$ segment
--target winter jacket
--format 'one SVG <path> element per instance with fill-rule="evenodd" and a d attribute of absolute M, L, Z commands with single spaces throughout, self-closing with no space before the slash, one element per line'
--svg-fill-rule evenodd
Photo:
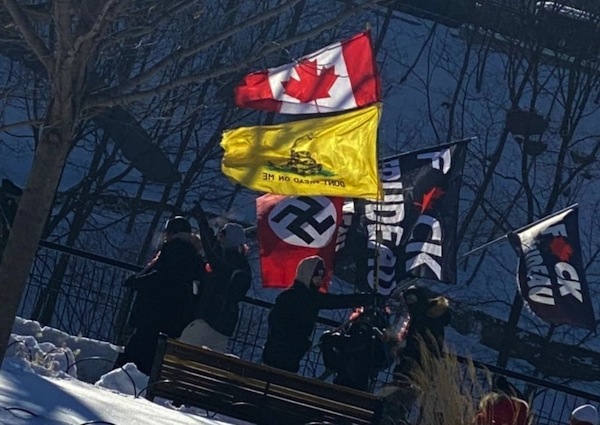
<path fill-rule="evenodd" d="M 424 344 L 425 348 L 432 356 L 437 357 L 441 355 L 443 351 L 445 332 L 445 327 L 451 322 L 451 311 L 449 307 L 449 300 L 442 296 L 421 300 L 413 306 L 409 305 L 409 312 L 411 317 L 406 339 L 406 345 L 401 352 L 398 360 L 398 364 L 394 370 L 394 374 L 410 375 L 412 368 L 421 364 L 421 344 Z"/>
<path fill-rule="evenodd" d="M 127 280 L 126 286 L 134 288 L 137 293 L 129 323 L 138 328 L 165 333 L 172 337 L 178 337 L 183 329 L 193 319 L 193 307 L 192 290 L 193 280 L 202 280 L 203 262 L 191 234 L 185 233 L 178 233 L 173 239 L 164 243 L 158 255 L 144 271 Z"/>
<path fill-rule="evenodd" d="M 202 244 L 204 248 L 205 257 L 208 263 L 203 282 L 203 291 L 200 297 L 196 299 L 195 318 L 202 319 L 216 331 L 227 336 L 232 336 L 239 319 L 239 304 L 243 299 L 250 287 L 252 275 L 250 266 L 244 253 L 240 251 L 241 246 L 224 247 L 218 242 L 203 211 L 198 207 L 196 212 Z"/>
<path fill-rule="evenodd" d="M 320 309 L 341 309 L 365 305 L 372 302 L 372 294 L 356 294 L 340 295 L 324 293 L 308 288 L 305 282 L 296 280 L 291 288 L 283 292 L 277 297 L 268 318 L 269 330 L 263 353 L 263 362 L 268 365 L 293 372 L 297 372 L 302 358 L 312 345 L 311 337 Z"/>
<path fill-rule="evenodd" d="M 216 260 L 209 262 L 211 271 L 205 275 L 203 292 L 197 305 L 195 317 L 202 319 L 218 332 L 227 336 L 232 336 L 239 319 L 239 304 L 251 286 L 251 272 L 250 267 L 244 255 L 238 251 L 230 250 L 224 250 L 221 256 Z"/>

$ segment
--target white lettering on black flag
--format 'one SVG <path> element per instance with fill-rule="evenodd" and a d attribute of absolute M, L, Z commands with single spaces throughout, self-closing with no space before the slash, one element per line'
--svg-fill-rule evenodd
<path fill-rule="evenodd" d="M 452 283 L 456 282 L 456 235 L 459 195 L 468 139 L 461 141 L 395 156 L 380 161 L 379 168 L 383 191 L 383 201 L 377 202 L 355 200 L 352 208 L 344 208 L 352 217 L 346 216 L 340 230 L 336 268 L 350 258 L 355 262 L 357 279 L 365 279 L 370 287 L 376 287 L 379 293 L 388 294 L 395 288 L 398 281 L 411 276 L 422 277 Z"/>
<path fill-rule="evenodd" d="M 556 324 L 567 324 L 593 330 L 595 329 L 595 320 L 581 255 L 578 225 L 578 209 L 576 205 L 514 233 L 509 239 L 520 255 L 517 277 L 520 292 L 524 300 L 535 314 L 545 321 Z"/>

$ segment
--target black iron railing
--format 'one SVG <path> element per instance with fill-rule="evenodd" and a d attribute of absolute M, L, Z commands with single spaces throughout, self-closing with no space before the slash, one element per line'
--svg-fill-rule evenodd
<path fill-rule="evenodd" d="M 139 271 L 142 267 L 44 241 L 40 245 L 20 307 L 19 316 L 27 319 L 38 320 L 44 315 L 50 319 L 41 324 L 54 327 L 72 335 L 81 335 L 94 339 L 119 344 L 126 340 L 131 330 L 126 325 L 133 297 L 130 290 L 121 286 L 124 279 L 133 272 Z M 542 425 L 568 424 L 570 412 L 577 406 L 587 402 L 600 403 L 600 396 L 588 393 L 486 364 L 474 362 L 479 382 L 472 382 L 466 377 L 468 368 L 464 367 L 464 383 L 483 390 L 489 389 L 489 374 L 503 375 L 531 400 L 537 424 Z M 271 304 L 261 300 L 247 298 L 241 307 L 241 319 L 229 346 L 230 352 L 242 358 L 259 362 L 267 331 L 267 317 Z M 303 359 L 299 374 L 320 379 L 325 371 L 318 347 L 315 345 Z M 313 336 L 314 342 L 324 330 L 340 325 L 337 321 L 320 317 Z M 385 370 L 378 374 L 372 391 L 378 391 L 391 381 L 391 370 Z M 48 305 L 54 306 L 48 315 Z M 465 364 L 467 359 L 458 358 Z"/>

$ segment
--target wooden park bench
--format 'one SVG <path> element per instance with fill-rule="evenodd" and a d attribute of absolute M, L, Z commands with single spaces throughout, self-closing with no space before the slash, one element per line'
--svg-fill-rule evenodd
<path fill-rule="evenodd" d="M 161 335 L 145 398 L 150 400 L 159 397 L 171 400 L 175 403 L 202 408 L 212 412 L 259 424 L 311 425 L 324 424 L 340 425 L 359 424 L 379 424 L 383 400 L 376 395 L 301 376 L 264 365 L 255 363 L 180 342 Z"/>

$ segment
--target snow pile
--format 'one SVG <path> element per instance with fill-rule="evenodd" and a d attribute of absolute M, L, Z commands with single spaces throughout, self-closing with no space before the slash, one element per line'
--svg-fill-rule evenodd
<path fill-rule="evenodd" d="M 100 423 L 120 425 L 198 425 L 249 424 L 242 421 L 210 413 L 205 410 L 187 406 L 175 407 L 169 400 L 155 399 L 153 403 L 144 398 L 149 377 L 139 371 L 133 363 L 129 363 L 118 369 L 111 370 L 119 348 L 109 343 L 70 335 L 55 329 L 41 326 L 36 322 L 16 318 L 4 362 L 0 371 L 0 424 L 21 425 L 77 425 L 89 423 Z M 85 364 L 88 377 L 106 370 L 94 383 L 82 382 L 81 377 Z"/>
<path fill-rule="evenodd" d="M 103 375 L 109 372 L 112 368 L 117 356 L 122 349 L 121 347 L 105 342 L 98 341 L 79 336 L 73 336 L 59 330 L 46 326 L 42 327 L 38 322 L 17 317 L 14 323 L 10 343 L 11 343 L 7 357 L 14 356 L 27 359 L 33 363 L 39 364 L 47 369 L 51 369 L 50 364 L 76 378 L 89 383 L 94 383 Z"/>

